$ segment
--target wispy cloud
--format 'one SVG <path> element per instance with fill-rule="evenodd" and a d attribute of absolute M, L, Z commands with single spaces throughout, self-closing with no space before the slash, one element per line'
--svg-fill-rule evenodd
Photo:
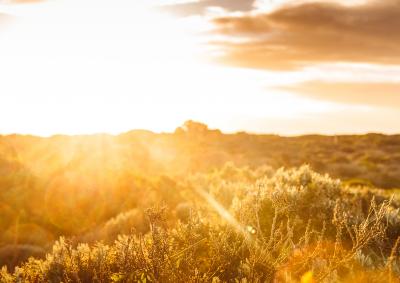
<path fill-rule="evenodd" d="M 185 3 L 180 3 L 173 5 L 163 6 L 162 9 L 167 12 L 169 12 L 178 16 L 184 16 L 201 15 L 205 13 L 209 8 L 214 7 L 220 8 L 229 11 L 251 11 L 254 7 L 254 0 L 199 0 L 201 1 L 196 1 Z"/>
<path fill-rule="evenodd" d="M 295 85 L 281 87 L 280 89 L 287 90 L 300 94 L 309 98 L 346 104 L 373 106 L 400 109 L 400 82 L 369 82 L 334 82 L 312 81 L 305 82 Z"/>

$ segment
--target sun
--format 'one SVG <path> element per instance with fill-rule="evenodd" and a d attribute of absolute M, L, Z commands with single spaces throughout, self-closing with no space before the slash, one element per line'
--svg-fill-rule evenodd
<path fill-rule="evenodd" d="M 276 83 L 290 83 L 290 78 L 271 72 L 233 68 L 216 65 L 208 60 L 208 41 L 203 36 L 209 27 L 207 22 L 194 17 L 178 18 L 165 14 L 153 7 L 161 1 L 103 0 L 55 0 L 41 2 L 40 4 L 2 5 L 0 10 L 15 16 L 14 24 L 0 35 L 0 75 L 2 79 L 0 102 L 0 120 L 8 121 L 1 129 L 3 133 L 26 133 L 39 135 L 107 133 L 115 134 L 139 128 L 160 132 L 173 130 L 187 120 L 196 120 L 226 131 L 233 131 L 244 128 L 254 131 L 255 120 L 270 118 L 291 118 L 305 111 L 318 112 L 327 108 L 323 103 L 310 103 L 267 87 Z"/>
<path fill-rule="evenodd" d="M 10 112 L 8 116 L 13 118 L 9 123 L 10 128 L 19 129 L 23 128 L 22 132 L 30 132 L 45 134 L 56 132 L 81 133 L 104 131 L 111 132 L 118 132 L 136 127 L 141 127 L 159 130 L 171 128 L 172 124 L 179 125 L 183 117 L 175 118 L 167 113 L 181 96 L 180 80 L 185 81 L 185 74 L 191 74 L 196 67 L 195 57 L 196 51 L 191 37 L 181 28 L 177 21 L 152 9 L 152 5 L 157 1 L 127 1 L 123 0 L 111 1 L 102 0 L 90 1 L 59 0 L 32 5 L 3 6 L 3 10 L 15 16 L 16 20 L 13 26 L 7 32 L 0 35 L 2 50 L 0 72 L 5 82 L 2 86 L 2 104 L 12 106 L 24 113 L 24 117 L 30 117 L 31 121 L 26 121 Z"/>

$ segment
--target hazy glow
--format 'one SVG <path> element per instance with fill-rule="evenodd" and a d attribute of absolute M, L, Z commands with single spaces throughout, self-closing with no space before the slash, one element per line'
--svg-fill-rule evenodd
<path fill-rule="evenodd" d="M 47 135 L 54 133 L 120 132 L 139 127 L 160 131 L 173 129 L 187 119 L 197 119 L 229 129 L 229 121 L 236 117 L 256 118 L 261 116 L 288 117 L 304 111 L 320 111 L 326 108 L 326 104 L 291 98 L 289 94 L 265 94 L 265 88 L 269 83 L 269 75 L 259 72 L 231 69 L 208 65 L 200 61 L 201 53 L 197 38 L 188 33 L 182 22 L 150 11 L 144 1 L 68 1 L 13 7 L 12 13 L 23 16 L 13 27 L 1 35 L 0 74 L 2 78 L 1 120 L 7 122 L 2 128 L 2 132 L 21 132 Z"/>
<path fill-rule="evenodd" d="M 226 131 L 246 130 L 262 132 L 276 131 L 285 134 L 297 133 L 302 130 L 296 126 L 264 126 L 261 121 L 293 120 L 345 111 L 356 111 L 365 108 L 315 100 L 279 90 L 276 86 L 299 83 L 321 72 L 318 68 L 295 72 L 284 73 L 232 68 L 213 65 L 204 59 L 210 50 L 204 46 L 205 38 L 194 33 L 208 29 L 206 21 L 196 17 L 180 19 L 155 12 L 151 7 L 159 3 L 170 4 L 180 1 L 138 0 L 57 0 L 40 3 L 19 5 L 0 5 L 0 11 L 16 16 L 14 24 L 0 33 L 0 109 L 1 133 L 30 133 L 42 135 L 61 133 L 74 134 L 100 132 L 118 133 L 135 128 L 144 128 L 157 131 L 171 131 L 187 119 L 199 120 Z M 323 125 L 312 131 L 319 132 L 327 130 Z"/>

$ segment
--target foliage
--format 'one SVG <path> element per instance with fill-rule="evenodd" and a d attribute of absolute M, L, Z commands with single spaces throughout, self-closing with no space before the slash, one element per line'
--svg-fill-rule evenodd
<path fill-rule="evenodd" d="M 352 192 L 338 181 L 314 172 L 307 165 L 297 169 L 279 170 L 272 176 L 254 181 L 245 174 L 240 174 L 241 178 L 231 182 L 233 202 L 221 206 L 207 189 L 201 196 L 186 205 L 190 212 L 185 223 L 177 219 L 171 222 L 171 211 L 165 207 L 155 207 L 146 211 L 149 230 L 146 234 L 136 232 L 126 233 L 109 244 L 101 242 L 90 244 L 75 243 L 63 237 L 55 243 L 51 252 L 43 259 L 32 258 L 10 272 L 4 267 L 1 273 L 1 282 L 274 282 L 352 282 L 365 280 L 369 282 L 398 281 L 400 269 L 398 251 L 400 240 L 400 233 L 388 237 L 387 230 L 389 223 L 394 216 L 392 212 L 398 208 L 393 200 L 385 198 L 378 204 L 373 196 L 366 213 L 354 203 L 348 204 Z M 204 179 L 199 183 L 193 183 L 188 189 L 194 194 L 198 189 L 196 185 L 218 184 L 226 173 L 216 172 L 207 176 L 193 176 L 189 181 Z M 104 227 L 121 227 L 121 234 L 128 219 L 137 217 L 137 211 L 130 211 L 107 222 Z M 244 187 L 240 191 L 235 183 Z"/>
<path fill-rule="evenodd" d="M 394 152 L 400 148 L 400 137 L 376 135 L 332 137 L 309 136 L 288 138 L 250 135 L 245 133 L 227 135 L 190 120 L 173 134 L 155 134 L 144 131 L 136 131 L 117 136 L 100 135 L 94 136 L 40 138 L 27 136 L 0 136 L 0 259 L 0 282 L 277 282 L 400 282 L 400 202 L 398 158 Z M 376 183 L 390 189 L 378 189 Z"/>

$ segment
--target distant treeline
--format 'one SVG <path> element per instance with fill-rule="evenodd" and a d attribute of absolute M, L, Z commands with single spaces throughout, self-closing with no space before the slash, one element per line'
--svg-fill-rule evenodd
<path fill-rule="evenodd" d="M 217 130 L 210 130 L 205 124 L 189 121 L 172 133 L 155 134 L 149 131 L 137 130 L 116 136 L 106 135 L 72 136 L 56 136 L 49 138 L 16 135 L 0 136 L 0 172 L 10 172 L 23 167 L 31 173 L 39 176 L 55 174 L 76 166 L 81 167 L 87 164 L 95 163 L 106 168 L 114 169 L 119 166 L 129 166 L 131 173 L 156 175 L 169 174 L 177 175 L 198 172 L 209 172 L 231 162 L 237 166 L 254 168 L 267 165 L 274 169 L 296 167 L 307 163 L 317 172 L 330 174 L 332 176 L 354 184 L 372 185 L 387 189 L 400 187 L 400 134 L 391 136 L 378 134 L 336 136 L 325 136 L 313 135 L 294 137 L 282 137 L 274 135 L 258 135 L 242 132 L 234 134 L 224 134 Z"/>

